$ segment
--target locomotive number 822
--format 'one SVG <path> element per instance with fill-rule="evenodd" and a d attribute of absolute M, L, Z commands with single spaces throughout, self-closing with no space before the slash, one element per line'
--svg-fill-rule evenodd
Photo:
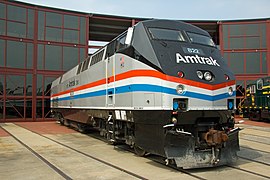
<path fill-rule="evenodd" d="M 235 77 L 225 63 L 218 49 L 207 32 L 197 27 L 180 21 L 162 20 L 150 20 L 140 22 L 126 31 L 82 62 L 58 78 L 52 83 L 51 100 L 51 107 L 54 114 L 64 124 L 75 124 L 80 131 L 90 126 L 97 128 L 102 136 L 106 137 L 109 141 L 125 143 L 133 147 L 138 155 L 144 155 L 146 152 L 164 157 L 168 162 L 173 163 L 178 167 L 188 168 L 211 167 L 231 163 L 237 159 L 237 153 L 239 149 L 238 128 L 234 128 L 234 120 L 233 115 L 235 107 Z"/>

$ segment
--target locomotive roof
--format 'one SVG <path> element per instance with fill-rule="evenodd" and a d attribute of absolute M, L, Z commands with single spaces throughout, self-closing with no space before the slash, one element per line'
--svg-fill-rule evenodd
<path fill-rule="evenodd" d="M 158 20 L 154 19 L 152 20 L 148 20 L 139 22 L 135 25 L 134 30 L 133 36 L 137 38 L 133 38 L 132 42 L 132 46 L 150 62 L 153 64 L 156 69 L 162 70 L 161 62 L 160 62 L 158 56 L 157 58 L 158 53 L 155 51 L 159 51 L 160 50 L 155 50 L 152 43 L 147 31 L 148 28 L 159 28 L 177 30 L 182 31 L 191 32 L 204 35 L 210 37 L 211 37 L 207 32 L 193 25 L 185 23 L 185 22 L 174 20 Z"/>
<path fill-rule="evenodd" d="M 146 27 L 148 28 L 152 27 L 161 28 L 172 29 L 177 30 L 190 31 L 204 35 L 209 36 L 208 32 L 191 24 L 186 23 L 182 21 L 174 20 L 157 20 L 153 19 L 155 20 L 148 20 L 139 22 L 138 24 L 141 23 Z"/>

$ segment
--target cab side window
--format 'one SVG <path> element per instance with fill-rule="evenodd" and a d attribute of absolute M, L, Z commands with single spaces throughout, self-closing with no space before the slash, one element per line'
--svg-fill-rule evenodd
<path fill-rule="evenodd" d="M 252 85 L 251 87 L 250 85 L 250 92 L 251 94 L 255 94 L 256 92 L 256 85 Z"/>
<path fill-rule="evenodd" d="M 116 41 L 113 41 L 109 43 L 107 47 L 105 59 L 113 55 L 115 52 Z"/>
<path fill-rule="evenodd" d="M 264 80 L 261 79 L 257 80 L 257 88 L 258 90 L 262 90 L 263 86 L 263 81 Z"/>
<path fill-rule="evenodd" d="M 116 51 L 120 50 L 127 47 L 127 43 L 126 45 L 125 42 L 127 34 L 124 34 L 124 35 L 118 38 L 116 44 Z"/>

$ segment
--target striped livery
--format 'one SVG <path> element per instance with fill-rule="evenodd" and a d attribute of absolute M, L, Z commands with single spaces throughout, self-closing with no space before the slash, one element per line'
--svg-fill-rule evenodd
<path fill-rule="evenodd" d="M 116 38 L 97 52 L 57 79 L 52 83 L 51 100 L 51 106 L 55 116 L 59 118 L 60 122 L 67 125 L 75 125 L 80 131 L 91 126 L 98 129 L 102 135 L 112 142 L 123 142 L 133 147 L 138 155 L 143 155 L 147 152 L 165 157 L 169 163 L 174 163 L 179 167 L 187 168 L 208 167 L 234 162 L 236 158 L 236 152 L 239 148 L 238 137 L 238 129 L 233 128 L 234 124 L 233 113 L 235 106 L 235 78 L 224 62 L 218 50 L 211 39 L 208 33 L 194 26 L 179 21 L 159 20 L 152 20 L 140 22 Z"/>

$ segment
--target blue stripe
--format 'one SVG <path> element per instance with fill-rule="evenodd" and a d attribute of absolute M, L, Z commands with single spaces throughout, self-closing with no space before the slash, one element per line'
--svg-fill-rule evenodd
<path fill-rule="evenodd" d="M 182 94 L 181 95 L 177 94 L 176 89 L 155 85 L 143 84 L 133 84 L 131 85 L 123 86 L 115 88 L 115 94 L 128 93 L 133 92 L 137 92 L 141 91 L 146 92 L 155 92 L 164 93 L 172 95 L 189 97 L 194 98 L 211 101 L 214 101 L 223 99 L 237 95 L 235 91 L 234 91 L 232 96 L 230 96 L 227 92 L 225 93 L 213 96 L 194 92 L 190 92 L 188 91 Z M 106 95 L 106 90 L 100 90 L 98 91 L 75 95 L 71 97 L 58 98 L 58 101 L 61 101 L 75 99 L 87 98 L 91 97 L 104 96 Z M 107 89 L 109 93 L 114 93 L 114 91 L 112 87 L 111 89 Z"/>

